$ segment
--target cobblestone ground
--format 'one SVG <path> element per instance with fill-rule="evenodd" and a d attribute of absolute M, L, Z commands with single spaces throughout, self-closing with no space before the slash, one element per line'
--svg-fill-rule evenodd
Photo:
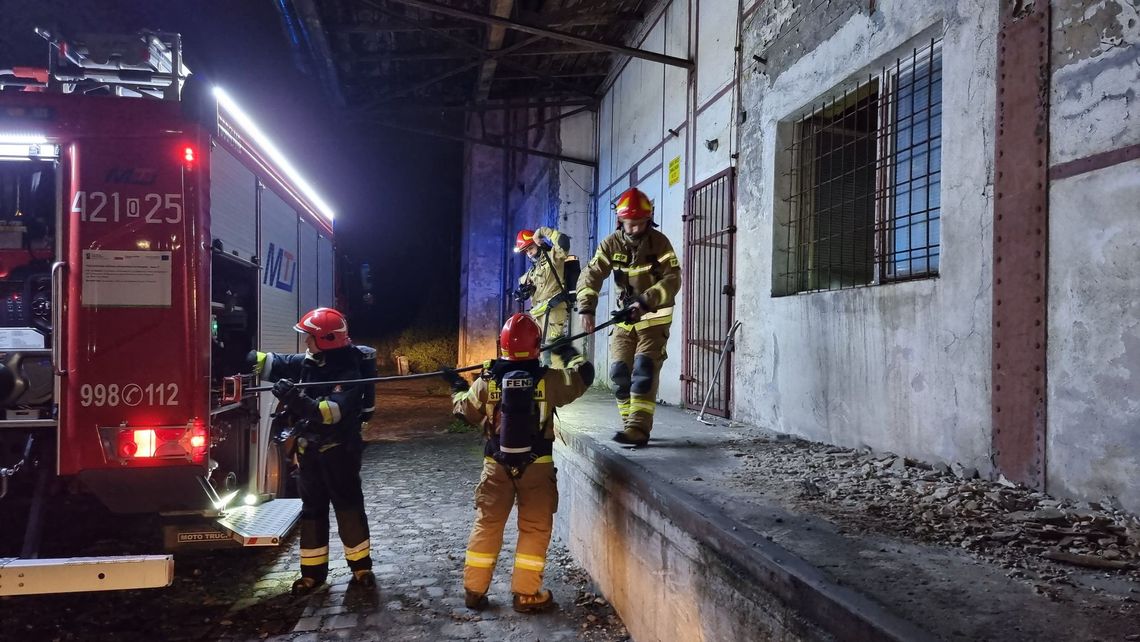
<path fill-rule="evenodd" d="M 481 465 L 481 441 L 472 434 L 445 434 L 438 428 L 447 421 L 435 417 L 435 423 L 406 426 L 396 433 L 371 433 L 364 460 L 364 477 L 378 586 L 374 592 L 350 587 L 339 540 L 333 535 L 330 586 L 314 595 L 296 599 L 286 594 L 297 574 L 299 546 L 296 534 L 281 549 L 217 551 L 190 556 L 176 555 L 176 579 L 169 589 L 0 599 L 0 640 L 295 640 L 460 640 L 547 641 L 583 639 L 605 641 L 626 639 L 627 633 L 610 606 L 589 591 L 589 578 L 574 564 L 557 540 L 552 544 L 546 579 L 559 607 L 543 614 L 518 615 L 510 608 L 509 575 L 516 532 L 512 523 L 507 535 L 490 595 L 492 608 L 479 614 L 463 607 L 462 572 L 463 555 L 473 516 L 473 490 Z M 145 525 L 133 524 L 86 537 L 87 545 L 72 555 L 120 554 L 127 527 L 143 532 Z"/>
<path fill-rule="evenodd" d="M 624 631 L 609 607 L 585 592 L 586 577 L 557 543 L 553 546 L 547 580 L 559 603 L 559 609 L 539 615 L 519 615 L 510 608 L 509 573 L 517 531 L 510 527 L 490 594 L 492 609 L 478 614 L 463 607 L 462 561 L 472 517 L 472 489 L 477 481 L 482 454 L 480 441 L 469 435 L 449 435 L 373 444 L 365 455 L 366 481 L 375 566 L 380 588 L 378 595 L 360 595 L 348 586 L 347 568 L 334 562 L 332 585 L 328 593 L 310 598 L 294 628 L 294 640 L 342 639 L 351 640 L 525 640 L 624 639 Z M 339 541 L 332 548 L 333 559 L 339 559 Z"/>

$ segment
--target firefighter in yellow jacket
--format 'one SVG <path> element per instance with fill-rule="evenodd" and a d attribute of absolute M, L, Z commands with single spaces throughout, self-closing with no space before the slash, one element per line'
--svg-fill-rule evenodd
<path fill-rule="evenodd" d="M 533 231 L 525 229 L 518 232 L 514 252 L 519 253 L 525 252 L 531 263 L 530 268 L 520 278 L 516 296 L 521 302 L 529 298 L 533 301 L 529 312 L 542 330 L 541 344 L 548 345 L 565 335 L 569 304 L 569 288 L 575 284 L 566 283 L 565 266 L 570 246 L 570 238 L 556 229 L 545 227 L 540 227 Z M 556 355 L 551 355 L 551 363 L 556 367 L 564 366 Z M 543 238 L 551 242 L 548 249 L 543 242 Z"/>
<path fill-rule="evenodd" d="M 483 469 L 475 494 L 476 516 L 466 552 L 464 571 L 465 605 L 479 611 L 490 605 L 486 596 L 502 544 L 506 523 L 516 501 L 518 508 L 518 538 L 512 575 L 513 608 L 520 612 L 540 611 L 554 605 L 553 595 L 541 586 L 558 494 L 552 454 L 554 435 L 554 408 L 568 404 L 582 395 L 593 381 L 594 367 L 568 343 L 555 349 L 568 366 L 564 369 L 548 369 L 539 363 L 540 329 L 533 318 L 521 313 L 513 315 L 502 328 L 500 339 L 501 358 L 487 363 L 483 375 L 471 385 L 453 371 L 444 375 L 452 385 L 454 414 L 474 425 L 482 425 L 486 439 Z"/>
<path fill-rule="evenodd" d="M 630 321 L 615 325 L 610 334 L 610 376 L 624 428 L 613 437 L 616 442 L 638 446 L 647 444 L 652 429 L 660 371 L 665 359 L 675 297 L 681 285 L 681 271 L 678 259 L 668 238 L 653 227 L 653 205 L 645 194 L 634 187 L 622 193 L 616 202 L 617 230 L 602 240 L 595 254 L 580 276 L 577 285 L 577 302 L 583 331 L 594 331 L 598 292 L 610 272 L 614 274 L 615 294 L 621 307 L 632 311 Z"/>

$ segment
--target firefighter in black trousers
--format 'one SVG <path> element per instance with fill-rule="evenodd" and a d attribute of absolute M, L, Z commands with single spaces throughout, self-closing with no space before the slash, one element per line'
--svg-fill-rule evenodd
<path fill-rule="evenodd" d="M 360 473 L 363 449 L 361 425 L 372 415 L 375 391 L 371 384 L 295 387 L 296 383 L 348 380 L 375 376 L 375 349 L 351 344 L 345 317 L 333 308 L 318 308 L 304 315 L 294 328 L 305 335 L 307 352 L 302 354 L 251 353 L 253 371 L 274 385 L 272 391 L 294 420 L 295 451 L 299 468 L 298 484 L 302 502 L 301 531 L 301 577 L 292 586 L 293 595 L 306 595 L 326 582 L 329 562 L 329 503 L 333 506 L 347 564 L 353 573 L 352 584 L 367 588 L 374 587 L 376 582 L 371 567 L 369 529 L 365 512 Z"/>

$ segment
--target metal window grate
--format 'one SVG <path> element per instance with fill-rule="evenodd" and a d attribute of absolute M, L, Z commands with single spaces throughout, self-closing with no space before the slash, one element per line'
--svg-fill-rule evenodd
<path fill-rule="evenodd" d="M 782 295 L 808 291 L 834 290 L 937 275 L 940 261 L 941 86 L 941 40 L 934 40 L 905 57 L 825 103 L 809 107 L 786 127 L 783 166 L 784 206 L 777 212 L 774 294 Z"/>

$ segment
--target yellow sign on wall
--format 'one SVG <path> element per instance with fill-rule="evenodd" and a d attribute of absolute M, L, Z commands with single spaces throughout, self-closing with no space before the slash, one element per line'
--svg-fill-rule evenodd
<path fill-rule="evenodd" d="M 668 185 L 671 187 L 680 182 L 680 157 L 678 156 L 670 160 L 668 168 Z"/>

